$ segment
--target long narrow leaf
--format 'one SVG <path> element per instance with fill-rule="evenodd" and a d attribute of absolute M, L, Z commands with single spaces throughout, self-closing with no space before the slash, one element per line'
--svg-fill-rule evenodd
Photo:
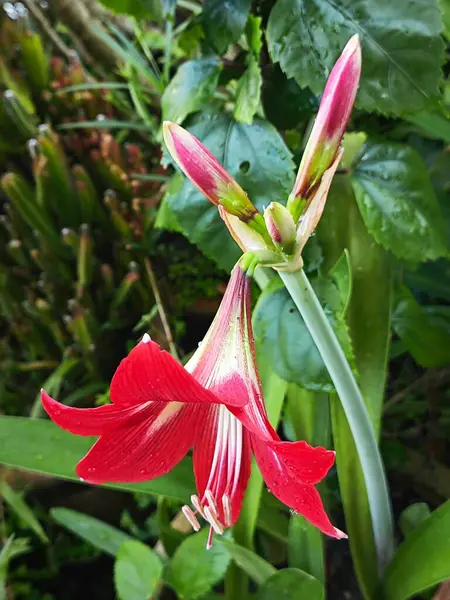
<path fill-rule="evenodd" d="M 0 421 L 0 463 L 10 467 L 40 473 L 46 475 L 75 481 L 79 481 L 75 473 L 75 467 L 77 463 L 93 444 L 95 438 L 75 436 L 60 429 L 50 421 L 1 416 Z M 185 459 L 168 474 L 149 482 L 138 484 L 108 484 L 104 487 L 170 497 L 184 503 L 193 492 L 195 488 L 192 473 L 191 460 Z"/>

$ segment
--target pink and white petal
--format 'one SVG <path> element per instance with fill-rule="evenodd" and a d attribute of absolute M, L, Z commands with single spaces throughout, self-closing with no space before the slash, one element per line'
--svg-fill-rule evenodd
<path fill-rule="evenodd" d="M 326 514 L 321 498 L 314 485 L 305 482 L 300 479 L 294 470 L 290 469 L 283 456 L 279 455 L 270 445 L 255 436 L 251 436 L 253 451 L 261 472 L 270 492 L 282 502 L 304 517 L 325 534 L 340 539 L 347 537 L 345 533 L 334 527 Z"/>
<path fill-rule="evenodd" d="M 233 525 L 239 516 L 245 491 L 251 471 L 251 448 L 249 436 L 242 424 L 224 406 L 207 408 L 208 414 L 198 430 L 194 444 L 194 451 L 193 455 L 196 484 L 201 504 L 204 506 L 209 504 L 208 498 L 204 495 L 207 491 L 211 493 L 216 505 L 219 522 L 226 527 Z"/>
<path fill-rule="evenodd" d="M 197 420 L 203 418 L 205 407 L 185 404 L 157 402 L 148 405 L 141 413 L 139 422 L 124 422 L 120 428 L 102 435 L 83 459 L 78 463 L 76 471 L 79 477 L 90 483 L 121 482 L 134 482 L 147 481 L 167 473 L 184 457 L 192 445 L 194 438 Z"/>
<path fill-rule="evenodd" d="M 84 436 L 96 436 L 115 429 L 119 427 L 125 419 L 128 419 L 142 410 L 142 406 L 133 406 L 124 408 L 111 404 L 106 405 L 95 408 L 78 408 L 67 406 L 50 397 L 44 390 L 41 390 L 41 399 L 43 407 L 53 422 L 60 427 L 74 434 Z"/>
<path fill-rule="evenodd" d="M 111 399 L 113 403 L 122 406 L 130 406 L 150 401 L 165 402 L 218 403 L 222 402 L 218 397 L 198 383 L 191 374 L 184 369 L 172 356 L 147 337 L 137 344 L 125 359 L 121 362 L 112 379 L 110 390 Z M 243 403 L 245 399 L 235 398 L 235 404 Z"/>

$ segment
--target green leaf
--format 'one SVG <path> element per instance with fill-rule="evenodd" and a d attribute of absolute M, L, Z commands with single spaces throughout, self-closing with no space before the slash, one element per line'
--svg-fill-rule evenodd
<path fill-rule="evenodd" d="M 70 480 L 79 481 L 75 473 L 75 467 L 77 463 L 93 444 L 96 438 L 82 437 L 73 435 L 60 429 L 50 421 L 44 420 L 34 420 L 25 418 L 0 416 L 0 463 L 10 467 L 36 472 L 51 476 Z M 168 474 L 149 482 L 138 484 L 107 484 L 103 487 L 167 496 L 182 502 L 189 498 L 195 488 L 192 473 L 192 466 L 189 460 L 185 459 Z"/>
<path fill-rule="evenodd" d="M 28 539 L 17 538 L 16 540 L 12 534 L 5 542 L 3 546 L 0 550 L 0 600 L 7 600 L 9 598 L 6 585 L 7 579 L 9 562 L 14 558 L 23 554 L 30 550 Z"/>
<path fill-rule="evenodd" d="M 163 15 L 163 6 L 161 0 L 99 0 L 102 4 L 112 11 L 121 14 L 126 14 L 141 19 L 146 17 L 158 21 L 162 19 Z"/>
<path fill-rule="evenodd" d="M 258 585 L 262 584 L 278 571 L 271 564 L 254 552 L 235 543 L 222 538 L 218 538 L 216 543 L 226 548 L 229 554 L 239 567 L 247 573 Z"/>
<path fill-rule="evenodd" d="M 119 600 L 141 600 L 148 599 L 152 597 L 162 576 L 163 566 L 160 559 L 148 546 L 137 540 L 131 540 L 123 543 L 118 552 L 114 567 L 114 578 L 115 586 Z"/>
<path fill-rule="evenodd" d="M 322 393 L 314 393 L 292 384 L 288 387 L 285 423 L 289 422 L 294 434 L 293 439 L 306 441 L 313 446 L 329 447 L 331 442 L 331 426 L 328 394 Z M 310 574 L 323 584 L 325 580 L 324 555 L 324 535 L 301 515 L 292 515 L 289 522 L 288 543 L 288 563 L 290 567 L 294 567 Z M 323 482 L 318 488 L 320 492 L 327 483 Z"/>
<path fill-rule="evenodd" d="M 316 111 L 318 107 L 317 97 L 307 88 L 301 89 L 294 79 L 288 79 L 281 69 L 276 65 L 271 65 L 271 70 L 265 75 L 262 95 L 264 108 L 267 119 L 280 129 L 291 129 L 296 127 L 300 122 L 309 120 L 312 112 Z"/>
<path fill-rule="evenodd" d="M 257 119 L 250 125 L 239 124 L 224 114 L 216 114 L 208 112 L 195 117 L 188 130 L 199 138 L 244 189 L 257 207 L 261 209 L 272 201 L 282 200 L 288 195 L 293 185 L 294 165 L 289 151 L 278 132 L 267 122 Z M 168 202 L 177 221 L 190 241 L 196 244 L 204 254 L 216 261 L 221 268 L 230 271 L 240 255 L 240 250 L 231 237 L 217 210 L 186 178 L 180 192 L 169 197 Z"/>
<path fill-rule="evenodd" d="M 267 580 L 259 589 L 255 597 L 255 600 L 291 600 L 323 600 L 324 596 L 324 592 L 323 585 L 315 578 L 301 570 L 292 568 L 287 568 L 279 571 Z"/>
<path fill-rule="evenodd" d="M 247 42 L 249 49 L 253 54 L 255 58 L 259 58 L 262 48 L 262 18 L 250 15 L 247 22 L 245 31 L 246 35 Z"/>
<path fill-rule="evenodd" d="M 447 501 L 431 514 L 431 516 L 415 529 L 399 547 L 385 573 L 382 584 L 383 600 L 405 600 L 445 580 L 450 578 L 450 501 Z"/>
<path fill-rule="evenodd" d="M 250 0 L 228 0 L 225 2 L 222 0 L 205 0 L 203 4 L 203 10 L 202 14 L 204 30 L 211 45 L 221 54 L 226 50 L 229 44 L 238 41 L 243 31 L 249 15 L 251 3 Z"/>
<path fill-rule="evenodd" d="M 204 529 L 200 532 L 190 536 L 179 546 L 174 555 L 171 562 L 168 582 L 184 600 L 195 600 L 210 591 L 214 585 L 222 579 L 228 566 L 230 557 L 226 548 L 215 539 L 211 549 L 206 549 L 208 530 Z"/>
<path fill-rule="evenodd" d="M 288 547 L 289 565 L 292 567 L 300 568 L 314 577 L 316 581 L 323 583 L 325 578 L 324 559 L 324 545 L 323 536 L 319 530 L 301 515 L 292 515 L 289 525 L 289 543 Z"/>
<path fill-rule="evenodd" d="M 266 357 L 281 378 L 313 391 L 333 391 L 334 387 L 321 357 L 304 322 L 288 292 L 279 280 L 275 280 L 259 297 L 254 313 L 254 330 L 255 338 L 261 345 Z M 346 298 L 342 298 L 338 287 L 332 278 L 322 278 L 315 281 L 313 285 L 337 334 L 347 356 L 352 360 L 351 344 L 343 314 Z"/>
<path fill-rule="evenodd" d="M 402 0 L 394 3 L 389 0 L 305 0 L 278 0 L 270 15 L 267 32 L 268 46 L 273 60 L 280 63 L 281 67 L 288 77 L 293 77 L 302 88 L 309 87 L 317 94 L 322 92 L 328 75 L 349 38 L 356 33 L 360 35 L 362 45 L 363 61 L 361 82 L 356 105 L 366 110 L 398 115 L 407 112 L 419 111 L 425 107 L 435 104 L 440 97 L 441 68 L 444 46 L 441 36 L 442 26 L 437 0 Z"/>
<path fill-rule="evenodd" d="M 44 542 L 47 543 L 48 539 L 39 521 L 34 514 L 31 508 L 25 502 L 21 494 L 17 493 L 5 480 L 0 485 L 0 494 L 4 500 L 23 522 L 27 526 L 34 531 L 39 538 Z"/>
<path fill-rule="evenodd" d="M 53 519 L 76 535 L 80 537 L 91 544 L 96 548 L 112 556 L 116 556 L 123 543 L 133 539 L 133 538 L 124 532 L 100 520 L 80 512 L 65 508 L 53 508 L 50 512 Z"/>
<path fill-rule="evenodd" d="M 180 123 L 190 114 L 197 111 L 206 103 L 210 100 L 215 91 L 221 67 L 220 62 L 215 58 L 203 58 L 201 59 L 188 61 L 181 65 L 173 78 L 167 87 L 162 97 L 162 110 L 164 119 Z"/>
<path fill-rule="evenodd" d="M 435 368 L 447 365 L 450 361 L 450 314 L 449 307 L 421 307 L 407 288 L 402 287 L 399 292 L 396 306 L 393 315 L 392 322 L 393 328 L 417 363 L 426 368 Z"/>
<path fill-rule="evenodd" d="M 405 538 L 427 519 L 428 519 L 431 513 L 429 506 L 423 502 L 419 502 L 411 505 L 402 511 L 399 520 L 399 526 Z"/>
<path fill-rule="evenodd" d="M 438 113 L 425 111 L 413 116 L 407 118 L 408 121 L 416 125 L 420 129 L 423 134 L 432 138 L 444 140 L 446 143 L 450 143 L 450 123 L 448 119 Z"/>
<path fill-rule="evenodd" d="M 366 226 L 377 242 L 401 258 L 414 262 L 422 262 L 448 255 L 443 218 L 425 166 L 418 154 L 411 148 L 400 144 L 382 143 L 369 143 L 364 146 L 359 161 L 354 170 L 352 180 L 357 202 Z"/>
<path fill-rule="evenodd" d="M 449 38 L 450 40 L 450 0 L 440 0 L 440 4 L 444 26 L 444 34 L 448 40 Z"/>
<path fill-rule="evenodd" d="M 247 69 L 240 79 L 238 84 L 236 102 L 234 112 L 234 116 L 237 121 L 242 123 L 251 124 L 259 106 L 261 93 L 262 77 L 260 68 L 257 60 L 251 55 Z"/>

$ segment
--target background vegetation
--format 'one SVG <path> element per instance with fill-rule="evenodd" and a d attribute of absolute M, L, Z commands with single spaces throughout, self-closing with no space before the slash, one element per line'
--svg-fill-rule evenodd
<path fill-rule="evenodd" d="M 450 5 L 444 0 L 276 0 L 102 0 L 102 4 L 84 0 L 2 2 L 0 13 L 0 414 L 0 598 L 38 600 L 86 598 L 132 600 L 163 598 L 238 600 L 227 583 L 237 571 L 254 599 L 359 599 L 449 598 L 445 580 L 450 577 L 450 480 L 449 458 L 450 300 L 450 144 L 448 60 Z M 208 146 L 259 207 L 286 199 L 329 71 L 351 34 L 360 34 L 363 51 L 362 80 L 348 135 L 344 139 L 345 154 L 317 234 L 307 243 L 304 260 L 357 374 L 387 468 L 395 517 L 398 549 L 383 577 L 379 576 L 364 484 L 347 424 L 323 364 L 302 321 L 278 280 L 261 282 L 265 290 L 254 289 L 254 324 L 268 409 L 285 440 L 303 439 L 337 449 L 337 466 L 320 489 L 335 523 L 350 534 L 350 543 L 326 540 L 297 515 L 291 515 L 253 476 L 242 518 L 232 533 L 205 551 L 205 531 L 191 535 L 178 513 L 194 489 L 189 458 L 167 476 L 148 484 L 90 487 L 75 481 L 74 465 L 92 441 L 66 435 L 45 419 L 37 393 L 41 387 L 67 404 L 90 406 L 107 402 L 109 381 L 120 360 L 145 331 L 184 362 L 203 336 L 221 299 L 229 271 L 240 254 L 212 205 L 175 170 L 161 144 L 161 119 L 182 123 Z"/>

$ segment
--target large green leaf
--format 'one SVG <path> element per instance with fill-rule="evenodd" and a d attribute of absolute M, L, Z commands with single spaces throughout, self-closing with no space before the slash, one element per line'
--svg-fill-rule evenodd
<path fill-rule="evenodd" d="M 114 568 L 114 579 L 118 597 L 121 600 L 142 600 L 152 598 L 162 574 L 163 566 L 159 557 L 148 546 L 137 540 L 131 540 L 123 543 L 118 552 Z"/>
<path fill-rule="evenodd" d="M 306 121 L 311 118 L 311 113 L 317 110 L 318 104 L 316 96 L 308 89 L 303 89 L 298 86 L 294 79 L 288 79 L 277 65 L 272 65 L 270 71 L 265 73 L 263 90 L 262 91 L 262 99 L 266 116 L 268 120 L 278 128 L 283 129 L 289 129 L 294 128 L 302 121 Z"/>
<path fill-rule="evenodd" d="M 299 385 L 304 388 L 316 391 L 332 391 L 334 388 L 327 370 L 308 330 L 291 297 L 279 280 L 275 280 L 260 296 L 254 312 L 254 328 L 255 338 L 261 345 L 262 350 L 274 369 L 282 379 Z M 345 300 L 341 296 L 335 281 L 330 278 L 322 278 L 312 283 L 324 306 L 327 314 L 349 359 L 352 360 L 351 344 L 344 318 L 342 314 Z"/>
<path fill-rule="evenodd" d="M 295 78 L 300 87 L 309 87 L 316 93 L 322 92 L 326 78 L 349 38 L 355 33 L 360 34 L 363 52 L 363 65 L 361 83 L 356 104 L 365 110 L 396 114 L 418 111 L 428 105 L 434 104 L 439 97 L 444 44 L 441 38 L 442 24 L 437 0 L 399 0 L 395 2 L 386 0 L 278 0 L 270 15 L 267 34 L 269 49 L 273 60 L 279 62 L 286 75 Z"/>
<path fill-rule="evenodd" d="M 383 600 L 405 600 L 445 580 L 450 578 L 450 502 L 449 500 L 430 515 L 424 522 L 412 531 L 398 549 L 383 578 Z"/>
<path fill-rule="evenodd" d="M 363 148 L 362 153 L 354 170 L 352 180 L 357 202 L 366 226 L 377 242 L 400 257 L 413 262 L 432 260 L 449 254 L 445 238 L 444 221 L 430 180 L 425 166 L 418 154 L 412 148 L 400 144 L 382 143 L 367 143 Z"/>
<path fill-rule="evenodd" d="M 259 589 L 255 597 L 255 600 L 291 600 L 323 600 L 324 596 L 324 589 L 322 584 L 315 578 L 301 570 L 292 568 L 287 568 L 279 571 L 268 579 Z"/>
<path fill-rule="evenodd" d="M 91 544 L 96 548 L 112 556 L 116 556 L 123 543 L 134 539 L 124 532 L 100 520 L 80 512 L 65 508 L 53 508 L 50 512 L 52 517 L 61 525 L 73 533 Z"/>
<path fill-rule="evenodd" d="M 164 119 L 180 123 L 190 114 L 198 110 L 206 103 L 210 100 L 216 88 L 220 70 L 220 62 L 214 58 L 203 58 L 201 59 L 188 61 L 181 65 L 162 96 L 162 111 Z"/>
<path fill-rule="evenodd" d="M 222 54 L 230 43 L 238 41 L 241 34 L 242 34 L 250 12 L 250 8 L 251 4 L 250 0 L 226 0 L 205 0 L 203 3 L 203 10 L 202 14 L 203 24 L 208 40 L 217 51 Z"/>
<path fill-rule="evenodd" d="M 223 545 L 215 541 L 210 549 L 206 549 L 208 530 L 204 529 L 198 533 L 189 536 L 177 549 L 172 559 L 168 579 L 169 584 L 173 587 L 179 596 L 186 600 L 194 600 L 202 596 L 212 589 L 212 587 L 222 579 L 228 566 L 230 559 L 229 553 Z"/>
<path fill-rule="evenodd" d="M 75 467 L 77 463 L 93 444 L 95 438 L 78 437 L 60 429 L 50 421 L 44 420 L 34 420 L 23 418 L 1 416 L 0 421 L 0 464 L 15 468 L 32 471 L 60 478 L 79 481 L 75 473 Z M 183 502 L 192 494 L 195 487 L 192 474 L 192 466 L 189 460 L 185 459 L 168 474 L 149 482 L 138 484 L 107 484 L 106 487 L 130 491 L 140 492 L 167 496 Z"/>
<path fill-rule="evenodd" d="M 403 287 L 399 291 L 392 321 L 393 328 L 417 363 L 426 368 L 436 368 L 450 364 L 450 312 L 449 307 L 422 307 L 407 288 Z"/>
<path fill-rule="evenodd" d="M 294 172 L 290 152 L 276 130 L 267 122 L 257 119 L 250 125 L 239 124 L 226 115 L 207 112 L 194 118 L 189 131 L 199 138 L 246 191 L 251 199 L 259 209 L 273 201 L 285 199 L 292 187 Z M 201 249 L 203 253 L 213 259 L 224 269 L 231 270 L 240 254 L 240 250 L 232 239 L 220 217 L 216 208 L 186 179 L 180 191 L 168 196 L 166 200 L 185 235 Z"/>

